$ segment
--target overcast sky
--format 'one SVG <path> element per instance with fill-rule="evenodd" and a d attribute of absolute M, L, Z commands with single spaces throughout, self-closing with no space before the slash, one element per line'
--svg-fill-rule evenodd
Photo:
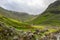
<path fill-rule="evenodd" d="M 49 4 L 57 0 L 0 0 L 0 6 L 6 9 L 16 11 L 22 12 L 26 12 L 30 14 L 34 14 L 34 15 L 42 13 L 47 7 Z"/>

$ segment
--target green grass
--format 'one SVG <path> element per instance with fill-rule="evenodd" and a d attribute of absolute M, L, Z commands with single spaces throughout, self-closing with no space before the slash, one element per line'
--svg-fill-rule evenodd
<path fill-rule="evenodd" d="M 35 25 L 31 26 L 33 27 L 40 30 L 44 30 L 45 28 L 45 26 Z"/>
<path fill-rule="evenodd" d="M 3 16 L 0 17 L 0 22 L 2 22 L 6 24 L 7 26 L 11 26 L 18 29 L 32 29 L 34 27 L 30 27 L 32 26 L 26 23 L 23 23 L 19 21 L 9 18 L 7 18 Z"/>

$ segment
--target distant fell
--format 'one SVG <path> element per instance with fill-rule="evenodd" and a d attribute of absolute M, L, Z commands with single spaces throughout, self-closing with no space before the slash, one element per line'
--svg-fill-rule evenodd
<path fill-rule="evenodd" d="M 60 1 L 58 0 L 54 2 L 55 3 L 50 4 L 46 10 L 46 11 L 39 15 L 36 19 L 32 20 L 32 24 L 38 25 L 36 24 L 41 25 L 49 25 L 56 26 L 60 26 Z M 30 23 L 31 23 L 31 22 L 30 21 Z"/>
<path fill-rule="evenodd" d="M 28 13 L 22 12 L 11 11 L 4 9 L 1 7 L 0 8 L 0 14 L 1 14 L 9 18 L 13 18 L 13 19 L 21 21 L 25 21 L 29 20 L 35 16 L 33 15 L 29 15 Z"/>

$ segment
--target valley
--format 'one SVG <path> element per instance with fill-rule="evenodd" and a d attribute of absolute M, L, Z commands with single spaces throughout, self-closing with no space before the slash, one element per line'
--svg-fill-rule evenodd
<path fill-rule="evenodd" d="M 58 0 L 54 2 L 55 3 L 50 4 L 46 10 L 46 12 L 45 10 L 42 14 L 38 15 L 30 15 L 24 12 L 20 12 L 10 11 L 4 9 L 0 7 L 0 40 L 57 40 L 57 39 L 56 35 L 60 35 L 60 1 Z"/>

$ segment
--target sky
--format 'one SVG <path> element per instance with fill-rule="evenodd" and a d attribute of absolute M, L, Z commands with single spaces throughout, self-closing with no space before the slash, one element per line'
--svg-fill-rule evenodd
<path fill-rule="evenodd" d="M 49 4 L 53 3 L 53 2 L 57 0 L 0 0 L 0 7 L 2 7 L 8 10 L 16 11 L 20 12 L 24 12 L 35 15 L 40 14 L 44 11 L 45 11 Z"/>

